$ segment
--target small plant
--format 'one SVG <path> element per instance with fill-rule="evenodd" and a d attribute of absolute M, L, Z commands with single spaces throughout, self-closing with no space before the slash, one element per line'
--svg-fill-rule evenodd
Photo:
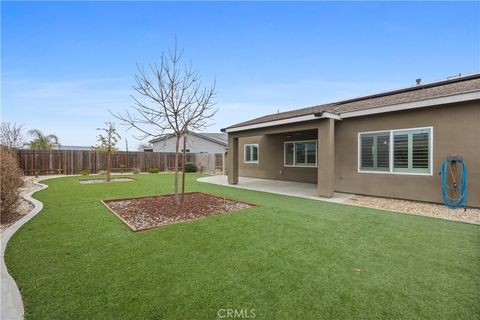
<path fill-rule="evenodd" d="M 88 176 L 90 173 L 91 172 L 87 169 L 82 169 L 81 171 L 80 169 L 80 174 L 83 176 Z"/>
<path fill-rule="evenodd" d="M 149 168 L 148 167 L 147 172 L 152 173 L 159 173 L 160 171 L 160 169 L 159 168 L 155 168 L 151 167 L 153 168 Z"/>
<path fill-rule="evenodd" d="M 197 172 L 197 167 L 195 163 L 194 163 L 189 162 L 185 163 L 185 172 L 189 173 L 196 172 Z"/>
<path fill-rule="evenodd" d="M 132 172 L 134 174 L 139 174 L 140 170 L 138 168 L 134 168 Z"/>
<path fill-rule="evenodd" d="M 107 173 L 103 170 L 100 170 L 98 173 L 98 175 L 104 175 Z"/>
<path fill-rule="evenodd" d="M 37 179 L 40 175 L 40 172 L 39 171 L 35 171 L 34 174 L 34 175 Z"/>

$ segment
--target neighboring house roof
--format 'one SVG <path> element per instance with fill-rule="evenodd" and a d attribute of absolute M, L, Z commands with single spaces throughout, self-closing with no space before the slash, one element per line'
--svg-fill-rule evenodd
<path fill-rule="evenodd" d="M 480 72 L 469 75 L 425 84 L 421 84 L 409 87 L 356 98 L 284 112 L 264 116 L 230 126 L 222 130 L 227 132 L 231 129 L 244 127 L 246 131 L 254 125 L 270 122 L 275 122 L 279 124 L 285 123 L 285 120 L 292 118 L 292 123 L 295 118 L 299 117 L 299 121 L 314 120 L 313 116 L 318 117 L 325 113 L 336 119 L 341 119 L 343 115 L 354 116 L 367 115 L 367 110 L 390 106 L 393 108 L 384 108 L 384 112 L 402 110 L 401 105 L 406 106 L 406 104 L 428 100 L 445 98 L 443 103 L 455 102 L 455 99 L 446 99 L 460 94 L 475 93 L 479 93 L 471 95 L 471 98 L 480 99 Z M 411 104 L 408 109 L 412 108 L 416 105 Z M 427 106 L 423 105 L 418 104 L 418 106 Z"/>
<path fill-rule="evenodd" d="M 94 149 L 90 146 L 74 146 L 64 145 L 60 145 L 54 149 L 59 150 L 73 150 L 71 151 L 80 150 L 89 150 Z"/>
<path fill-rule="evenodd" d="M 212 142 L 223 146 L 227 146 L 228 145 L 227 134 L 225 133 L 197 133 L 191 132 L 188 134 L 193 135 L 199 137 Z M 159 142 L 174 136 L 173 134 L 166 134 L 150 141 L 148 142 L 152 143 Z"/>

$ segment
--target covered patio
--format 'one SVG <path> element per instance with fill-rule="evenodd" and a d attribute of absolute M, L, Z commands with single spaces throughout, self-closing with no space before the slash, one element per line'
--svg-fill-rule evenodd
<path fill-rule="evenodd" d="M 311 115 L 299 122 L 288 119 L 284 121 L 272 121 L 265 123 L 226 128 L 225 130 L 228 134 L 228 183 L 232 185 L 241 184 L 240 177 L 260 178 L 264 180 L 273 182 L 268 184 L 268 188 L 278 185 L 280 189 L 285 189 L 280 181 L 285 182 L 285 186 L 290 186 L 290 183 L 300 182 L 299 186 L 303 186 L 299 196 L 306 195 L 317 199 L 321 197 L 327 198 L 335 196 L 334 177 L 334 139 L 335 117 L 325 113 Z M 243 184 L 249 184 L 253 181 L 246 179 Z"/>
<path fill-rule="evenodd" d="M 339 193 L 335 193 L 330 197 L 322 197 L 318 195 L 317 185 L 312 183 L 297 182 L 255 178 L 247 177 L 239 177 L 238 184 L 229 184 L 227 176 L 218 175 L 216 176 L 211 176 L 199 178 L 198 181 L 208 183 L 245 189 L 291 196 L 299 197 L 308 199 L 324 201 L 336 203 L 342 203 L 350 199 L 354 196 L 353 194 Z"/>

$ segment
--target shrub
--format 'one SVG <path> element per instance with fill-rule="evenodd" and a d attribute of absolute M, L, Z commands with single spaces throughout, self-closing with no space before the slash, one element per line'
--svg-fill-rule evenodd
<path fill-rule="evenodd" d="M 148 167 L 147 172 L 152 173 L 159 173 L 160 171 L 160 169 L 158 168 L 149 168 Z"/>
<path fill-rule="evenodd" d="M 185 172 L 189 173 L 193 172 L 197 172 L 197 167 L 194 163 L 188 162 L 186 163 L 185 164 Z"/>
<path fill-rule="evenodd" d="M 18 166 L 17 161 L 13 155 L 5 149 L 1 147 L 1 159 L 0 163 L 1 183 L 0 188 L 1 192 L 1 223 L 8 222 L 15 213 L 17 203 L 19 199 L 19 188 L 24 184 L 22 179 L 23 175 Z"/>
<path fill-rule="evenodd" d="M 134 168 L 132 172 L 134 173 L 132 174 L 139 174 L 140 170 L 138 168 Z"/>
<path fill-rule="evenodd" d="M 98 175 L 105 175 L 106 173 L 107 172 L 103 170 L 99 170 L 101 171 L 98 171 Z"/>
<path fill-rule="evenodd" d="M 88 176 L 90 173 L 88 169 L 84 169 L 80 171 L 80 174 L 83 176 Z"/>

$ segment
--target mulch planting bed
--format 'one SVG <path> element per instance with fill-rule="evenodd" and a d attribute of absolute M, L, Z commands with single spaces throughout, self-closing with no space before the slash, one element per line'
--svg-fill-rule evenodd
<path fill-rule="evenodd" d="M 132 181 L 136 179 L 131 178 L 124 177 L 120 178 L 111 178 L 108 182 L 106 178 L 94 179 L 79 179 L 80 184 L 89 184 L 102 183 L 119 182 Z"/>
<path fill-rule="evenodd" d="M 134 198 L 107 200 L 101 202 L 108 208 L 133 230 L 138 231 L 202 218 L 225 213 L 238 211 L 242 209 L 254 207 L 255 205 L 198 192 L 192 192 L 190 193 L 185 193 L 185 198 L 182 206 L 176 206 L 174 195 L 164 195 Z"/>

